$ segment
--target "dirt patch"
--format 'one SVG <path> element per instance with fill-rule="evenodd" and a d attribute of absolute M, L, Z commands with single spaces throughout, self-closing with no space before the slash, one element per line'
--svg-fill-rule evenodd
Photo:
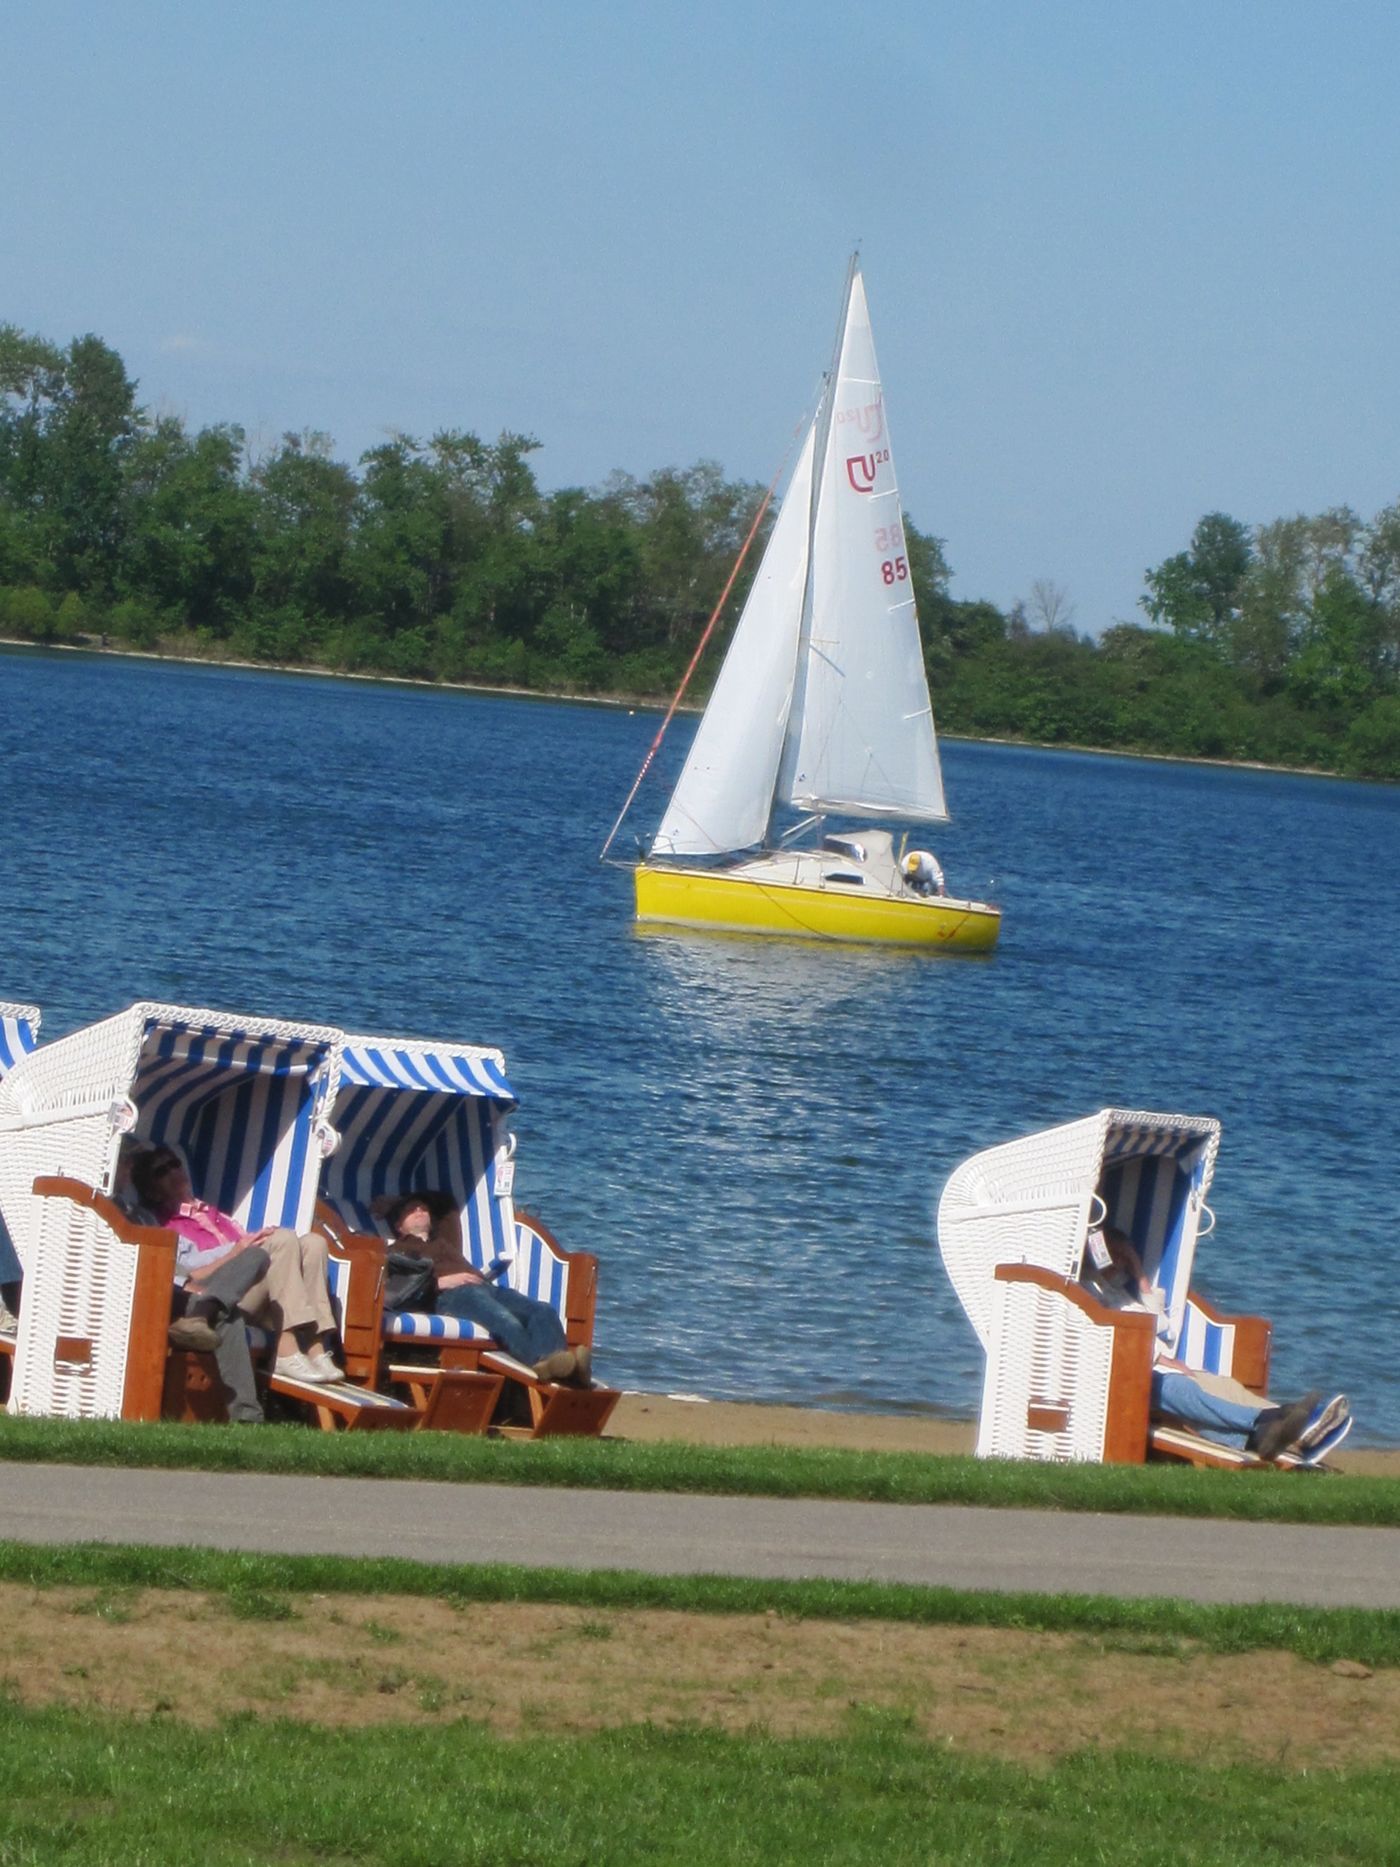
<path fill-rule="evenodd" d="M 1094 1744 L 1301 1769 L 1389 1764 L 1400 1760 L 1400 1673 L 1315 1667 L 1280 1653 L 1220 1657 L 1177 1642 L 1038 1635 L 1010 1630 L 921 1628 L 875 1623 L 799 1622 L 778 1615 L 728 1616 L 490 1604 L 457 1607 L 431 1600 L 350 1596 L 236 1597 L 0 1585 L 0 1688 L 29 1706 L 54 1704 L 209 1724 L 238 1711 L 343 1726 L 480 1720 L 503 1732 L 589 1730 L 638 1721 L 833 1736 L 861 1708 L 895 1713 L 931 1740 L 1034 1764 Z"/>

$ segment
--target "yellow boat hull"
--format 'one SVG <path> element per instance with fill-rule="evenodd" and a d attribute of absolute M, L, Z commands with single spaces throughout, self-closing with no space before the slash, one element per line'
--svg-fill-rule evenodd
<path fill-rule="evenodd" d="M 717 871 L 691 870 L 642 864 L 635 869 L 636 917 L 639 921 L 739 932 L 896 945 L 960 953 L 986 952 L 995 945 L 1000 929 L 1000 910 L 989 905 L 937 897 L 896 897 L 759 879 Z"/>

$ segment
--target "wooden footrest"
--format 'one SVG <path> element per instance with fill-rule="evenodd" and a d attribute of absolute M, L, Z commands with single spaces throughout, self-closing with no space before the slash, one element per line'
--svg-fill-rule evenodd
<path fill-rule="evenodd" d="M 474 1434 L 483 1433 L 491 1421 L 504 1386 L 503 1374 L 409 1364 L 390 1364 L 387 1373 L 390 1383 L 407 1391 L 411 1403 L 420 1413 L 418 1429 Z"/>
<path fill-rule="evenodd" d="M 518 1384 L 527 1396 L 531 1419 L 527 1432 L 531 1438 L 568 1435 L 593 1436 L 600 1434 L 620 1398 L 620 1391 L 598 1386 L 584 1388 L 542 1381 L 533 1371 L 504 1352 L 488 1350 L 481 1357 L 481 1367 L 496 1372 Z"/>
<path fill-rule="evenodd" d="M 1274 1461 L 1265 1461 L 1240 1446 L 1229 1445 L 1207 1437 L 1185 1426 L 1163 1421 L 1152 1421 L 1149 1431 L 1149 1448 L 1151 1456 L 1182 1461 L 1204 1468 L 1238 1470 L 1287 1470 L 1306 1469 L 1304 1461 L 1291 1452 L 1284 1452 Z"/>
<path fill-rule="evenodd" d="M 299 1381 L 272 1374 L 267 1379 L 268 1390 L 301 1403 L 313 1410 L 322 1430 L 354 1430 L 359 1431 L 414 1430 L 421 1421 L 420 1409 L 410 1403 L 345 1382 L 330 1384 Z"/>

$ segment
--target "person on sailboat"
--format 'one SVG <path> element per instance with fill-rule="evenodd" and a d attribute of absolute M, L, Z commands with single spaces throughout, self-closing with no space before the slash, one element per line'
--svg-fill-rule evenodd
<path fill-rule="evenodd" d="M 932 853 L 924 850 L 913 850 L 904 856 L 901 871 L 907 886 L 920 895 L 929 896 L 942 896 L 946 894 L 945 878 L 941 867 Z"/>

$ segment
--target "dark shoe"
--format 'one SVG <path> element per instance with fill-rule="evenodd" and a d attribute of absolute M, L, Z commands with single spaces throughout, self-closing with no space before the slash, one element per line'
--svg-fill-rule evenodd
<path fill-rule="evenodd" d="M 1338 1428 L 1350 1420 L 1350 1408 L 1346 1395 L 1336 1394 L 1324 1404 L 1314 1407 L 1311 1417 L 1290 1448 L 1300 1454 L 1312 1453 L 1326 1439 L 1330 1444 L 1337 1443 L 1341 1435 L 1334 1439 Z"/>
<path fill-rule="evenodd" d="M 553 1353 L 535 1364 L 534 1373 L 542 1380 L 553 1383 L 565 1382 L 573 1378 L 578 1365 L 575 1350 L 564 1349 Z"/>
<path fill-rule="evenodd" d="M 168 1331 L 168 1339 L 171 1346 L 179 1350 L 201 1352 L 213 1352 L 219 1347 L 219 1337 L 214 1327 L 205 1317 L 188 1313 L 172 1322 Z"/>
<path fill-rule="evenodd" d="M 1308 1427 L 1321 1396 L 1314 1391 L 1287 1406 L 1264 1409 L 1256 1419 L 1255 1424 L 1246 1440 L 1246 1449 L 1268 1463 L 1292 1445 Z"/>
<path fill-rule="evenodd" d="M 577 1348 L 573 1351 L 575 1358 L 575 1369 L 572 1383 L 584 1389 L 592 1386 L 591 1365 L 591 1349 L 585 1345 Z"/>

